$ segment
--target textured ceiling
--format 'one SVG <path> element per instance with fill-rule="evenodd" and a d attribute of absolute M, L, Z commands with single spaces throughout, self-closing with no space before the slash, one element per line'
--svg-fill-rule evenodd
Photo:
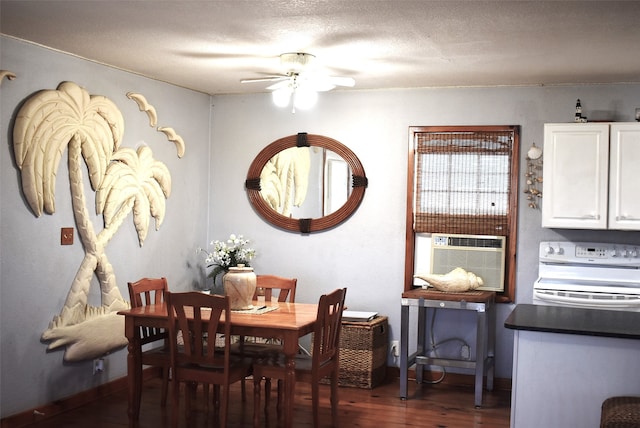
<path fill-rule="evenodd" d="M 288 71 L 281 68 L 278 55 L 285 52 L 307 52 L 316 55 L 318 67 L 334 75 L 353 77 L 356 81 L 355 89 L 473 86 L 640 82 L 640 1 L 497 1 L 309 0 L 111 1 L 15 1 L 1 0 L 0 5 L 0 33 L 12 36 L 163 81 L 211 94 L 264 92 L 268 82 L 241 84 L 239 80 Z"/>

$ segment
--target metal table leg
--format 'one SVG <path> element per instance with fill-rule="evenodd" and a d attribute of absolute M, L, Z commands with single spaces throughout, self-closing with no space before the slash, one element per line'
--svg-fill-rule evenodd
<path fill-rule="evenodd" d="M 409 331 L 408 333 L 409 325 L 409 305 L 401 305 L 401 323 L 400 346 L 400 398 L 404 400 L 407 398 L 408 392 L 408 350 L 409 348 L 408 343 Z"/>

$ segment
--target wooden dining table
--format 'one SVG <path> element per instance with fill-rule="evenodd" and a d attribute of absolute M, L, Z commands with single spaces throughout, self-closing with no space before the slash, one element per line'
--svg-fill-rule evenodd
<path fill-rule="evenodd" d="M 284 397 L 284 427 L 292 427 L 294 403 L 295 379 L 295 357 L 298 352 L 299 337 L 312 333 L 317 319 L 317 304 L 277 302 L 259 302 L 260 305 L 277 306 L 277 309 L 263 313 L 249 313 L 242 311 L 232 311 L 231 320 L 231 333 L 235 335 L 260 337 L 270 339 L 281 339 L 283 346 L 283 352 L 286 357 L 286 373 Z M 130 426 L 135 426 L 139 418 L 142 383 L 142 367 L 141 360 L 140 327 L 151 327 L 168 328 L 168 313 L 165 303 L 158 305 L 150 305 L 119 311 L 118 314 L 125 316 L 125 335 L 128 341 L 127 369 L 128 373 L 128 413 Z"/>

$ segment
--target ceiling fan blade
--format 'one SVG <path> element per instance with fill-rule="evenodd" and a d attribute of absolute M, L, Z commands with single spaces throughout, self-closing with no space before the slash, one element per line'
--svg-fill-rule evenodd
<path fill-rule="evenodd" d="M 275 75 L 271 76 L 268 76 L 256 78 L 249 78 L 241 79 L 240 82 L 243 83 L 267 82 L 274 81 L 278 81 L 285 80 L 289 78 L 289 76 L 283 75 Z"/>
<path fill-rule="evenodd" d="M 275 90 L 286 87 L 290 85 L 290 80 L 291 79 L 287 78 L 267 87 L 266 89 L 269 90 Z"/>
<path fill-rule="evenodd" d="M 330 76 L 319 74 L 308 74 L 304 76 L 304 84 L 308 85 L 314 90 L 320 92 L 328 91 L 333 89 L 337 86 L 346 86 L 351 87 L 355 85 L 355 80 L 351 78 L 347 77 L 338 77 Z"/>
<path fill-rule="evenodd" d="M 353 87 L 355 84 L 355 80 L 352 78 L 348 77 L 344 77 L 330 76 L 329 79 L 331 83 L 337 86 Z"/>

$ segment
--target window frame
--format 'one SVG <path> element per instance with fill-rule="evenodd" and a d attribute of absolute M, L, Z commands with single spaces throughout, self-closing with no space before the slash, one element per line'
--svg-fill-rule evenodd
<path fill-rule="evenodd" d="M 516 264 L 519 176 L 520 128 L 516 125 L 497 125 L 493 126 L 409 126 L 408 162 L 407 175 L 406 225 L 405 268 L 404 291 L 413 289 L 413 281 L 415 257 L 415 237 L 416 233 L 414 229 L 415 214 L 414 209 L 415 198 L 416 160 L 416 135 L 422 133 L 465 132 L 503 132 L 508 131 L 513 133 L 513 143 L 511 151 L 510 175 L 509 210 L 507 217 L 507 232 L 501 235 L 506 236 L 505 271 L 504 275 L 505 281 L 504 291 L 497 293 L 496 300 L 502 303 L 515 302 L 515 271 Z"/>

